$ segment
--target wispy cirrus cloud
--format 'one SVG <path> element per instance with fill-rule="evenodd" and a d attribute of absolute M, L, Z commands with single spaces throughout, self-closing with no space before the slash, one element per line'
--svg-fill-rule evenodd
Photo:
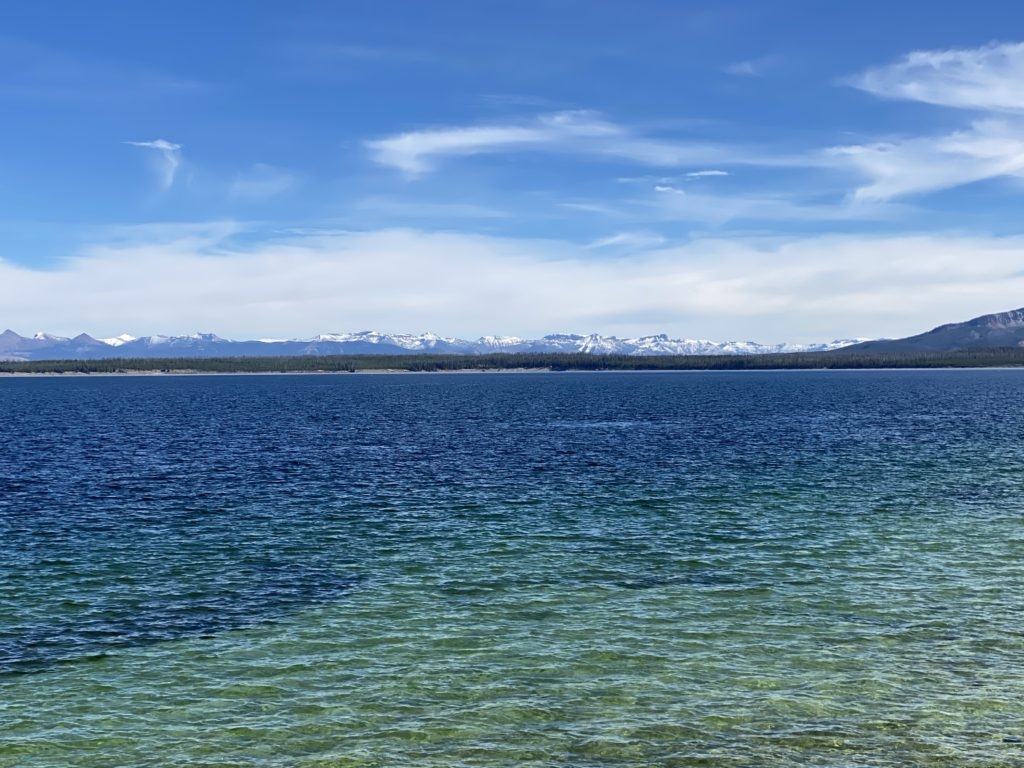
<path fill-rule="evenodd" d="M 604 249 L 611 248 L 630 251 L 641 250 L 648 250 L 666 243 L 666 238 L 659 234 L 648 231 L 627 231 L 596 239 L 587 245 L 587 249 Z"/>
<path fill-rule="evenodd" d="M 1001 177 L 1024 177 L 1024 114 L 1024 88 L 1024 43 L 986 45 L 978 48 L 913 52 L 889 65 L 873 68 L 847 80 L 853 87 L 884 98 L 912 101 L 985 114 L 973 119 L 961 129 L 944 134 L 906 137 L 831 148 L 822 154 L 839 167 L 868 180 L 853 193 L 854 199 L 877 201 L 919 195 Z"/>
<path fill-rule="evenodd" d="M 719 226 L 735 221 L 780 223 L 787 222 L 839 222 L 883 220 L 905 211 L 900 205 L 877 200 L 846 199 L 842 200 L 800 197 L 789 193 L 745 192 L 729 194 L 715 194 L 691 191 L 668 184 L 658 184 L 653 187 L 654 194 L 639 201 L 647 215 L 663 220 L 687 221 Z"/>
<path fill-rule="evenodd" d="M 181 153 L 182 145 L 162 139 L 158 139 L 150 141 L 125 141 L 124 144 L 153 150 L 159 154 L 155 167 L 158 175 L 158 181 L 161 188 L 167 190 L 174 184 L 177 172 L 181 164 Z"/>
<path fill-rule="evenodd" d="M 682 176 L 647 179 L 644 187 L 616 200 L 613 206 L 598 200 L 579 200 L 559 203 L 561 208 L 626 224 L 645 226 L 658 226 L 678 224 L 700 225 L 713 229 L 736 223 L 784 229 L 798 228 L 807 223 L 824 223 L 887 222 L 900 218 L 904 219 L 922 213 L 919 209 L 905 203 L 845 196 L 839 191 L 824 191 L 818 194 L 788 190 L 740 190 L 725 192 L 713 192 L 686 184 L 692 179 Z M 631 180 L 639 183 L 644 179 Z"/>
<path fill-rule="evenodd" d="M 729 176 L 736 165 L 811 172 L 833 189 L 838 182 L 848 187 L 847 203 L 793 202 L 792 177 L 777 176 L 778 194 L 747 192 L 719 201 L 711 196 L 687 196 L 685 211 L 706 211 L 712 221 L 775 216 L 791 220 L 837 220 L 889 217 L 896 209 L 888 202 L 1000 177 L 1024 177 L 1024 116 L 1016 113 L 1024 110 L 1024 47 L 1024 43 L 991 45 L 970 49 L 914 52 L 886 66 L 874 67 L 846 82 L 870 94 L 981 112 L 960 130 L 934 135 L 887 137 L 855 144 L 790 151 L 765 146 L 730 144 L 689 130 L 670 138 L 650 135 L 589 110 L 565 110 L 512 121 L 428 128 L 385 136 L 365 143 L 375 162 L 416 177 L 432 172 L 449 159 L 501 153 L 542 152 L 589 160 L 608 160 L 676 173 L 653 182 L 667 192 L 679 182 Z M 759 65 L 775 64 L 775 56 L 738 63 L 736 74 L 757 74 Z"/>
<path fill-rule="evenodd" d="M 619 208 L 601 202 L 584 200 L 571 200 L 558 203 L 557 207 L 570 211 L 596 216 L 608 218 L 631 218 L 629 215 Z"/>
<path fill-rule="evenodd" d="M 722 71 L 733 76 L 744 77 L 753 77 L 757 78 L 765 76 L 767 72 L 780 63 L 780 57 L 776 55 L 768 55 L 740 61 L 729 64 L 722 68 Z"/>
<path fill-rule="evenodd" d="M 530 120 L 509 124 L 486 124 L 428 129 L 403 133 L 365 142 L 376 163 L 401 170 L 414 177 L 434 170 L 443 158 L 516 151 L 552 151 L 630 161 L 642 165 L 668 167 L 703 164 L 709 161 L 745 164 L 783 164 L 793 159 L 759 155 L 738 147 L 728 147 L 705 141 L 676 141 L 646 137 L 602 117 L 599 113 L 587 110 L 574 110 L 542 114 Z"/>
<path fill-rule="evenodd" d="M 932 192 L 999 177 L 1024 177 L 1024 124 L 994 119 L 975 122 L 966 129 L 948 134 L 833 148 L 827 152 L 839 165 L 869 179 L 868 183 L 856 189 L 852 196 L 857 200 L 880 201 Z"/>
<path fill-rule="evenodd" d="M 987 111 L 1024 112 L 1024 43 L 993 43 L 980 48 L 916 51 L 891 64 L 870 69 L 846 81 L 853 87 L 885 98 L 915 101 L 949 107 Z"/>
<path fill-rule="evenodd" d="M 646 175 L 619 177 L 615 180 L 621 184 L 627 184 L 648 186 L 652 184 L 663 185 L 671 185 L 692 182 L 707 178 L 719 178 L 731 176 L 731 173 L 721 170 L 700 170 L 672 175 Z"/>
<path fill-rule="evenodd" d="M 507 126 L 479 126 L 410 132 L 367 142 L 375 161 L 380 164 L 393 167 L 412 175 L 418 175 L 433 170 L 438 158 L 446 156 L 465 156 L 546 143 L 554 140 L 554 134 L 541 127 Z"/>

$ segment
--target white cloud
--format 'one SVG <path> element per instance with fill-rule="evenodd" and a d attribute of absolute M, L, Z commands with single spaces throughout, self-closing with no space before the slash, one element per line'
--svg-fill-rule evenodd
<path fill-rule="evenodd" d="M 237 174 L 229 189 L 229 195 L 234 198 L 260 200 L 266 199 L 280 195 L 294 187 L 297 181 L 295 175 L 288 171 L 268 164 L 257 163 L 246 172 Z"/>
<path fill-rule="evenodd" d="M 622 232 L 592 241 L 586 248 L 591 249 L 614 248 L 626 250 L 645 250 L 662 245 L 667 241 L 664 237 L 653 232 L 641 231 L 631 231 L 629 232 Z"/>
<path fill-rule="evenodd" d="M 730 176 L 730 173 L 722 170 L 701 170 L 674 175 L 649 175 L 618 177 L 615 181 L 622 184 L 639 184 L 647 186 L 653 183 L 659 185 L 671 185 L 688 182 L 696 179 L 722 177 Z"/>
<path fill-rule="evenodd" d="M 706 142 L 678 142 L 638 136 L 626 128 L 606 120 L 593 111 L 577 110 L 545 114 L 520 124 L 459 126 L 409 132 L 366 142 L 375 162 L 401 170 L 414 177 L 433 170 L 442 158 L 514 151 L 537 150 L 555 151 L 631 161 L 643 165 L 674 167 L 708 162 L 782 165 L 794 162 L 793 158 L 755 154 L 740 148 L 728 148 Z"/>
<path fill-rule="evenodd" d="M 968 129 L 941 136 L 915 138 L 833 148 L 827 152 L 837 164 L 867 178 L 869 182 L 855 190 L 854 199 L 866 201 L 884 201 L 903 196 L 933 192 L 987 179 L 1009 176 L 1024 177 L 1024 133 L 1020 124 L 1003 120 L 986 120 L 974 123 Z"/>
<path fill-rule="evenodd" d="M 726 66 L 722 70 L 728 74 L 744 77 L 758 77 L 760 74 L 753 60 L 737 62 Z"/>
<path fill-rule="evenodd" d="M 775 226 L 785 223 L 891 221 L 921 211 L 909 204 L 884 200 L 841 196 L 835 193 L 815 196 L 799 195 L 788 192 L 768 192 L 764 191 L 723 193 L 704 192 L 674 184 L 663 178 L 660 183 L 650 184 L 645 191 L 618 200 L 614 208 L 597 201 L 578 201 L 561 203 L 560 207 L 598 215 L 624 223 L 650 226 L 669 222 L 711 227 L 720 227 L 736 222 Z M 689 180 L 682 176 L 682 183 Z"/>
<path fill-rule="evenodd" d="M 772 69 L 778 66 L 781 62 L 781 57 L 777 55 L 767 55 L 751 59 L 735 62 L 722 68 L 722 71 L 728 74 L 739 77 L 751 77 L 758 78 L 763 77 Z"/>
<path fill-rule="evenodd" d="M 551 143 L 556 136 L 553 132 L 542 127 L 504 126 L 480 126 L 472 127 L 440 129 L 406 133 L 366 143 L 376 162 L 402 170 L 411 175 L 418 175 L 433 169 L 436 158 L 451 155 L 468 155 L 491 152 L 533 144 Z"/>
<path fill-rule="evenodd" d="M 973 49 L 914 51 L 893 64 L 871 69 L 848 81 L 854 87 L 887 98 L 915 101 L 950 107 L 988 111 L 1024 112 L 1024 43 L 993 44 Z"/>
<path fill-rule="evenodd" d="M 159 153 L 159 159 L 156 167 L 161 188 L 168 189 L 174 184 L 176 174 L 181 163 L 181 145 L 162 139 L 158 139 L 151 141 L 125 141 L 127 145 L 155 150 Z"/>
<path fill-rule="evenodd" d="M 842 336 L 905 335 L 943 322 L 1018 306 L 1024 293 L 1024 239 L 954 235 L 805 237 L 788 240 L 731 237 L 696 240 L 681 246 L 639 249 L 628 256 L 610 256 L 563 241 L 517 239 L 415 230 L 309 233 L 253 244 L 250 238 L 232 239 L 232 225 L 219 223 L 206 228 L 130 230 L 113 242 L 93 246 L 47 270 L 0 261 L 0 284 L 5 286 L 5 313 L 25 327 L 69 334 L 85 330 L 101 336 L 206 330 L 241 338 L 294 336 L 371 327 L 400 331 L 432 330 L 465 337 L 494 332 L 527 336 L 560 330 L 628 334 L 657 332 L 717 339 L 748 338 L 763 341 L 810 341 Z"/>
<path fill-rule="evenodd" d="M 892 218 L 895 214 L 906 211 L 905 206 L 874 200 L 851 199 L 847 200 L 803 199 L 790 194 L 750 193 L 716 194 L 689 191 L 670 185 L 654 185 L 653 195 L 634 201 L 639 207 L 636 216 L 663 221 L 681 221 L 718 226 L 734 221 L 785 222 L 810 222 L 880 220 Z"/>
<path fill-rule="evenodd" d="M 834 148 L 823 153 L 841 168 L 850 169 L 868 181 L 853 193 L 857 200 L 886 200 L 902 196 L 934 192 L 988 179 L 1024 176 L 1024 119 L 1017 113 L 1024 112 L 1024 43 L 986 45 L 979 48 L 913 52 L 891 65 L 870 69 L 847 82 L 873 95 L 988 113 L 959 130 L 941 135 L 909 137 Z"/>
<path fill-rule="evenodd" d="M 685 172 L 678 181 L 726 175 L 730 172 L 713 166 L 750 165 L 765 167 L 815 169 L 822 174 L 841 172 L 861 179 L 850 195 L 854 203 L 876 202 L 929 193 L 987 179 L 1024 175 L 1024 119 L 1014 113 L 1024 111 L 1024 43 L 994 44 L 974 49 L 914 52 L 892 64 L 868 70 L 847 82 L 874 95 L 991 112 L 960 130 L 946 134 L 881 140 L 818 150 L 794 152 L 730 145 L 696 139 L 673 140 L 646 136 L 591 111 L 565 111 L 541 115 L 525 122 L 510 124 L 457 126 L 404 133 L 366 143 L 377 162 L 416 176 L 434 169 L 447 157 L 523 151 L 542 151 L 627 162 L 655 168 L 678 169 L 688 166 L 707 169 Z M 774 56 L 732 64 L 735 74 L 757 74 L 778 61 Z M 770 210 L 777 203 L 752 203 L 749 198 L 727 208 Z M 835 209 L 818 215 L 805 211 L 815 206 L 808 204 L 798 212 L 802 218 L 835 218 Z M 663 192 L 678 180 L 667 178 L 655 182 Z M 866 209 L 860 206 L 853 214 L 860 217 Z"/>

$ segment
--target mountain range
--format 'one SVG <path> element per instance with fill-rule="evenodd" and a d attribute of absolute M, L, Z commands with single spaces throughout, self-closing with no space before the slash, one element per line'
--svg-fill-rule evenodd
<path fill-rule="evenodd" d="M 308 339 L 276 340 L 228 340 L 208 332 L 182 336 L 156 336 L 136 337 L 126 334 L 117 337 L 97 339 L 84 333 L 70 338 L 41 332 L 27 338 L 7 329 L 0 336 L 0 360 L 13 361 L 128 358 L 156 358 L 378 354 L 384 355 L 433 354 L 485 354 L 498 352 L 619 354 L 624 355 L 732 355 L 835 350 L 858 343 L 857 339 L 807 345 L 785 344 L 768 345 L 745 341 L 719 343 L 705 340 L 672 339 L 665 334 L 624 339 L 600 335 L 552 334 L 533 340 L 501 336 L 486 336 L 472 341 L 427 333 L 418 335 L 371 332 L 324 334 Z"/>
<path fill-rule="evenodd" d="M 879 352 L 938 352 L 977 348 L 1024 347 L 1024 308 L 980 316 L 967 321 L 942 325 L 924 333 L 899 339 L 886 339 L 866 341 L 847 347 L 852 351 Z"/>
<path fill-rule="evenodd" d="M 28 338 L 6 329 L 0 336 L 0 360 L 88 360 L 118 358 L 159 358 L 378 354 L 382 355 L 524 353 L 576 353 L 630 355 L 737 355 L 847 350 L 851 352 L 937 352 L 976 348 L 1024 346 L 1024 308 L 943 325 L 921 334 L 899 339 L 847 339 L 817 344 L 763 344 L 747 341 L 716 342 L 704 340 L 673 339 L 664 334 L 623 339 L 612 336 L 565 334 L 552 334 L 533 340 L 504 336 L 484 336 L 472 341 L 426 333 L 417 335 L 370 332 L 324 334 L 308 339 L 274 340 L 228 340 L 208 332 L 182 336 L 121 336 L 96 339 L 84 333 L 70 338 L 40 332 Z"/>

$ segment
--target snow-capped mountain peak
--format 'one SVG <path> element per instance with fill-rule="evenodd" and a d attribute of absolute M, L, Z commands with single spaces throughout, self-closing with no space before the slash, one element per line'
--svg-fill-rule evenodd
<path fill-rule="evenodd" d="M 479 337 L 474 343 L 480 350 L 490 352 L 500 352 L 512 350 L 519 348 L 526 342 L 521 338 L 513 336 L 501 336 L 491 335 Z"/>
<path fill-rule="evenodd" d="M 117 347 L 130 342 L 135 341 L 137 337 L 125 333 L 114 337 L 97 339 L 99 341 L 113 347 Z"/>
<path fill-rule="evenodd" d="M 863 339 L 839 340 L 818 344 L 764 344 L 748 341 L 715 342 L 697 339 L 674 339 L 663 333 L 633 338 L 622 338 L 597 334 L 552 334 L 533 340 L 510 336 L 482 336 L 473 341 L 443 336 L 434 333 L 404 334 L 369 331 L 349 333 L 327 333 L 304 339 L 279 340 L 267 339 L 242 341 L 228 340 L 211 333 L 196 333 L 178 336 L 157 335 L 138 337 L 128 334 L 98 339 L 83 334 L 72 339 L 42 333 L 26 338 L 8 330 L 0 338 L 0 357 L 8 359 L 94 359 L 108 357 L 174 357 L 319 355 L 342 354 L 420 354 L 557 353 L 647 356 L 664 355 L 737 355 L 788 352 L 828 351 L 859 343 Z"/>

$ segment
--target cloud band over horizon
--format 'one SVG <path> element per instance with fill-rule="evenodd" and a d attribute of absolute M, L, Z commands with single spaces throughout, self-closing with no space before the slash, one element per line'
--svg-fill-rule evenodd
<path fill-rule="evenodd" d="M 1017 306 L 1024 295 L 1024 237 L 985 238 L 935 233 L 877 237 L 817 236 L 791 240 L 710 238 L 670 246 L 651 242 L 629 258 L 596 258 L 587 246 L 548 240 L 531 240 L 415 230 L 302 233 L 248 245 L 235 240 L 244 230 L 230 223 L 131 231 L 121 240 L 94 246 L 46 271 L 0 261 L 0 281 L 9 292 L 2 322 L 65 334 L 87 331 L 94 335 L 178 333 L 202 330 L 235 337 L 304 337 L 326 332 L 372 329 L 399 332 L 430 331 L 469 339 L 492 333 L 530 337 L 558 331 L 628 336 L 662 331 L 678 337 L 799 343 L 845 338 L 908 335 L 935 324 Z"/>

